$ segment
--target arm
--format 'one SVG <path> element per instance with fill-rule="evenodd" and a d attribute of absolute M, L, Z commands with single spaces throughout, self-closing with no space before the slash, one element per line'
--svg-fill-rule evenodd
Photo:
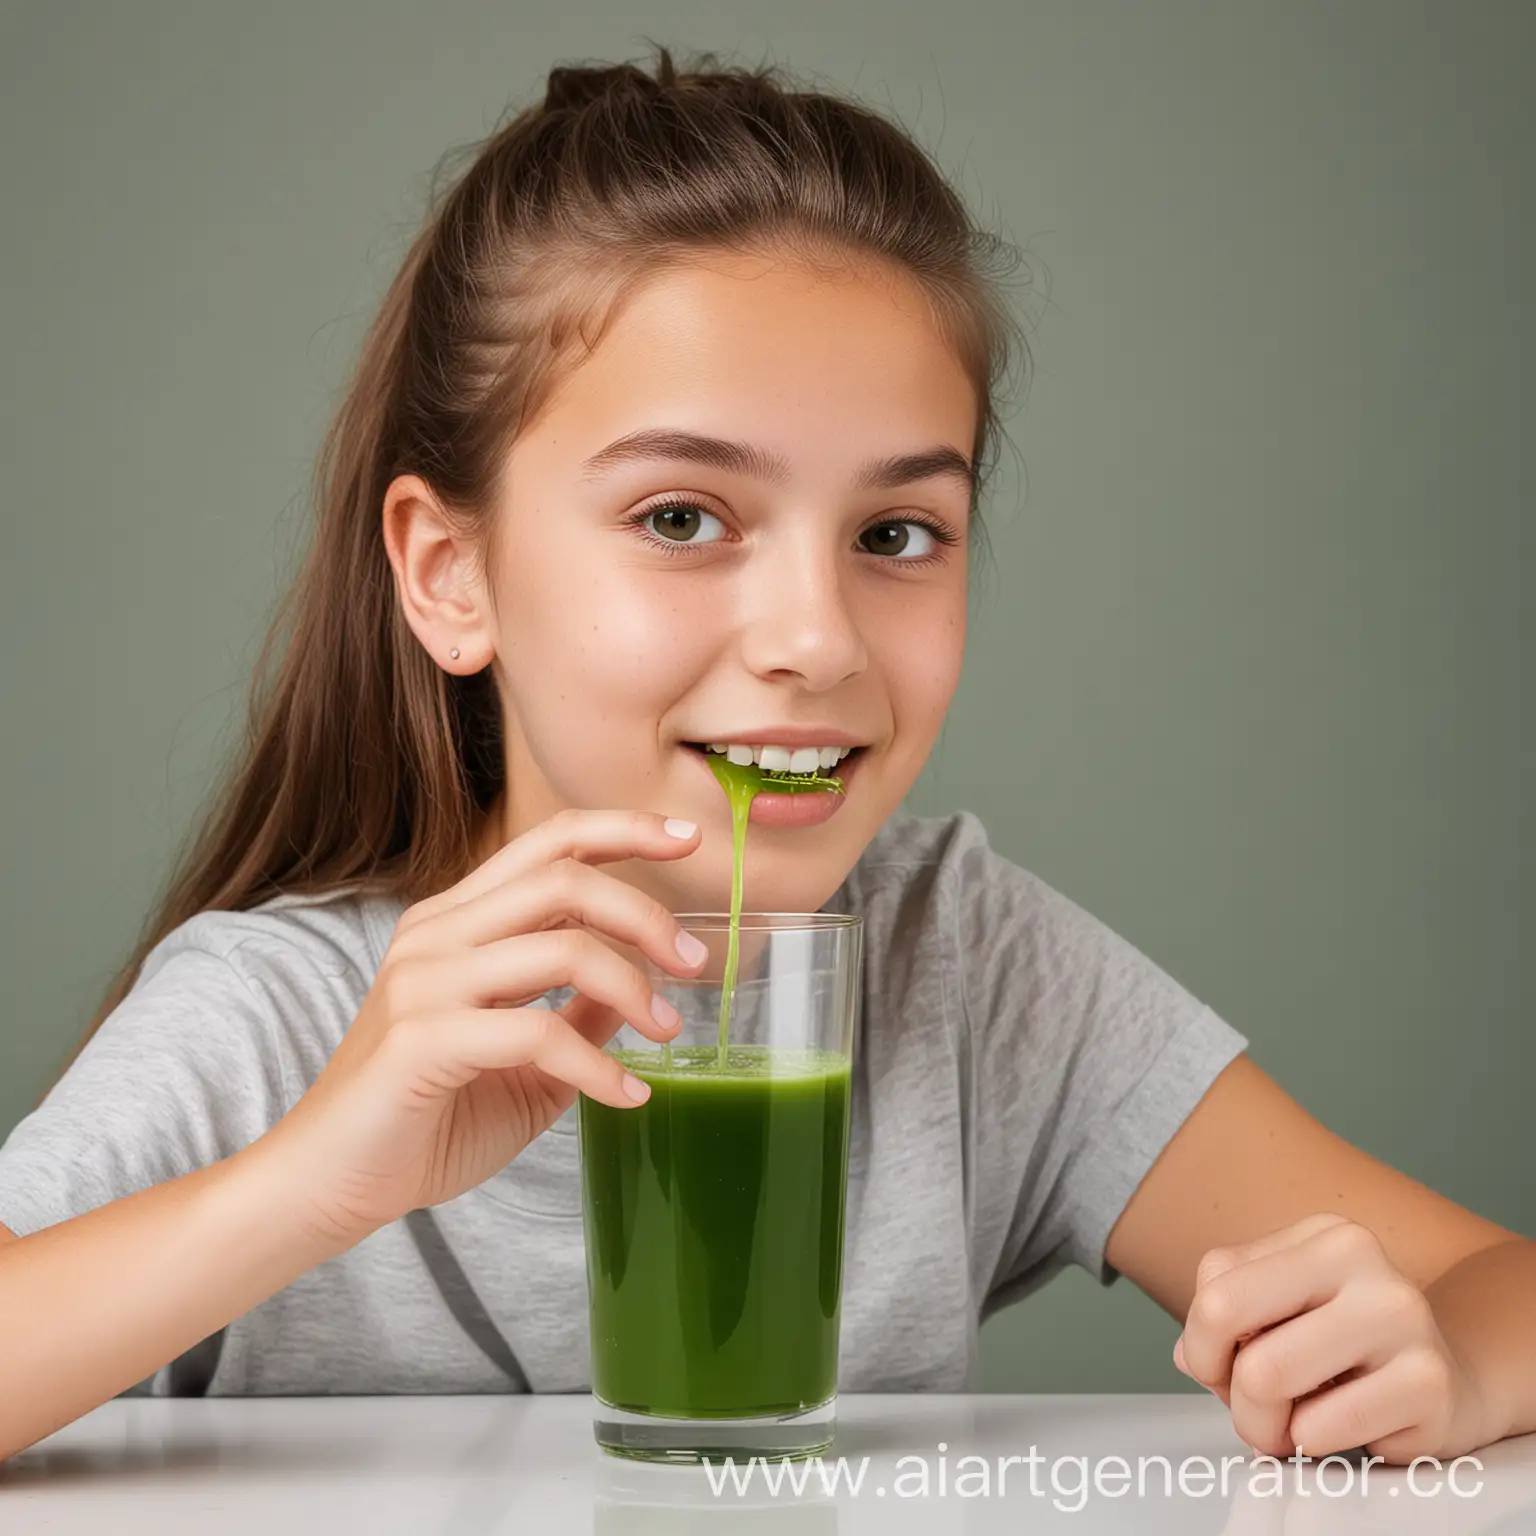
<path fill-rule="evenodd" d="M 1477 1399 L 1480 1442 L 1536 1427 L 1536 1245 L 1470 1211 L 1354 1147 L 1313 1118 L 1247 1057 L 1239 1057 L 1221 1074 L 1152 1167 L 1111 1232 L 1105 1257 L 1176 1318 L 1187 1320 L 1197 1293 L 1244 1262 L 1274 1264 L 1288 1249 L 1277 1230 L 1301 1222 L 1303 1231 L 1289 1242 L 1290 1263 L 1320 1265 L 1354 1239 L 1336 1228 L 1356 1223 L 1374 1237 L 1387 1266 L 1421 1293 L 1452 1357 L 1463 1367 Z M 1244 1285 L 1226 1284 L 1225 1306 L 1246 1289 L 1254 1305 L 1263 1286 L 1250 1275 Z M 1231 1384 L 1228 1371 L 1219 1385 L 1224 1397 Z"/>
<path fill-rule="evenodd" d="M 1514 1235 L 1460 1259 L 1424 1289 L 1440 1329 L 1473 1374 L 1488 1420 L 1483 1432 L 1484 1441 L 1536 1431 L 1536 1242 Z"/>
<path fill-rule="evenodd" d="M 21 1238 L 0 1227 L 0 1461 L 122 1391 L 353 1242 L 329 1236 L 295 1202 L 292 1191 L 303 1186 L 277 1166 L 273 1148 L 264 1138 L 232 1157 Z"/>

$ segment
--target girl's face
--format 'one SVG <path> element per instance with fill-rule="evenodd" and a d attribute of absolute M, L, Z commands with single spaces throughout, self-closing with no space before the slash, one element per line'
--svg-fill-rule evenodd
<path fill-rule="evenodd" d="M 602 339 L 519 436 L 509 456 L 476 621 L 432 650 L 458 644 L 465 662 L 494 659 L 507 721 L 508 794 L 487 832 L 486 852 L 565 807 L 638 808 L 697 821 L 704 835 L 697 853 L 674 864 L 637 860 L 604 866 L 680 912 L 729 908 L 733 826 L 726 796 L 703 757 L 686 743 L 776 744 L 778 727 L 809 728 L 812 744 L 859 743 L 840 808 L 826 822 L 800 828 L 748 825 L 743 894 L 747 910 L 814 911 L 826 902 L 915 780 L 932 747 L 957 683 L 965 641 L 971 452 L 979 408 L 974 389 L 910 281 L 867 266 L 834 278 L 769 256 L 721 255 L 661 273 L 627 302 Z"/>

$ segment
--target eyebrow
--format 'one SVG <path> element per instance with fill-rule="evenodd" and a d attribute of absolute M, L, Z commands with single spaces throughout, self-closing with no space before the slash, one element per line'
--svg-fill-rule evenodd
<path fill-rule="evenodd" d="M 668 428 L 641 429 L 617 440 L 585 460 L 582 477 L 592 479 L 619 465 L 641 461 L 670 460 L 694 463 L 775 484 L 785 483 L 791 471 L 787 460 L 756 445 Z M 890 490 L 927 478 L 945 476 L 958 479 L 973 496 L 977 480 L 971 461 L 954 447 L 940 444 L 920 451 L 873 459 L 862 465 L 853 482 L 857 490 Z"/>

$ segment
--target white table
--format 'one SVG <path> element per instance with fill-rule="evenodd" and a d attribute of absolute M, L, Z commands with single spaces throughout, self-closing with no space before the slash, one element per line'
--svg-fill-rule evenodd
<path fill-rule="evenodd" d="M 1457 1495 L 1445 1469 L 1421 1468 L 1415 1493 L 1404 1468 L 1283 1464 L 1269 1480 L 1238 1438 L 1221 1403 L 1204 1393 L 1136 1396 L 844 1396 L 834 1462 L 798 1464 L 811 1478 L 800 1495 L 783 1485 L 773 1494 L 753 1468 L 745 1491 L 712 1492 L 705 1468 L 642 1465 L 605 1455 L 592 1443 L 587 1396 L 157 1400 L 115 1400 L 0 1466 L 0 1530 L 8 1536 L 37 1532 L 161 1536 L 256 1532 L 366 1536 L 535 1532 L 743 1536 L 1070 1531 L 1089 1536 L 1110 1533 L 1208 1532 L 1215 1536 L 1321 1536 L 1536 1532 L 1536 1434 L 1500 1442 L 1457 1470 Z M 1175 1482 L 1169 1497 L 1162 1464 L 1137 1459 L 1166 1456 Z M 835 1495 L 823 1491 L 819 1472 L 842 1475 Z M 1217 1481 L 1222 1457 L 1233 1457 L 1226 1493 Z M 847 1485 L 864 1465 L 858 1493 Z"/>

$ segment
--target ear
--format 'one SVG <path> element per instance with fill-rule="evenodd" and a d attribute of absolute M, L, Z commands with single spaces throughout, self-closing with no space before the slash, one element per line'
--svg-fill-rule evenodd
<path fill-rule="evenodd" d="M 416 474 L 396 476 L 387 490 L 382 511 L 383 535 L 405 618 L 425 649 L 445 671 L 466 676 L 480 671 L 494 659 L 494 634 L 490 609 L 473 542 L 463 536 L 426 483 Z"/>

